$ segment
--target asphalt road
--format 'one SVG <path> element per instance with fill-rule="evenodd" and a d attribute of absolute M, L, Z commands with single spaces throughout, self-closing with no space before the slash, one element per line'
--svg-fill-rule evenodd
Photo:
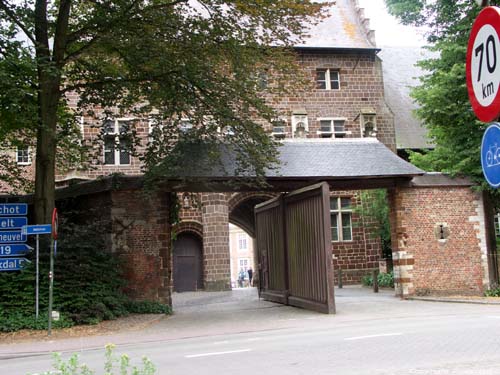
<path fill-rule="evenodd" d="M 247 373 L 263 375 L 292 374 L 468 374 L 473 375 L 500 374 L 500 306 L 444 303 L 399 300 L 390 293 L 374 295 L 362 290 L 349 290 L 337 291 L 337 315 L 324 315 L 268 303 L 256 304 L 248 294 L 216 295 L 203 294 L 199 305 L 187 296 L 179 303 L 176 315 L 130 337 L 128 341 L 117 346 L 116 354 L 128 353 L 135 365 L 146 354 L 156 366 L 159 374 L 175 374 L 231 375 Z M 50 369 L 51 355 L 40 349 L 0 357 L 0 374 L 14 374 L 36 373 Z M 102 374 L 103 350 L 82 347 L 80 353 L 81 360 Z"/>

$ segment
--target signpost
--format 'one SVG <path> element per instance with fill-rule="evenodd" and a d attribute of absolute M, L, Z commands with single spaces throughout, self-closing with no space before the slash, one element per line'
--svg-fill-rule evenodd
<path fill-rule="evenodd" d="M 482 138 L 481 151 L 481 162 L 483 173 L 487 181 L 492 187 L 497 188 L 500 186 L 500 123 L 492 123 L 486 130 Z"/>
<path fill-rule="evenodd" d="M 466 78 L 469 97 L 472 107 L 478 119 L 484 122 L 489 122 L 497 119 L 500 114 L 500 97 L 499 93 L 500 83 L 500 8 L 494 7 L 486 7 L 480 12 L 473 25 L 470 36 L 467 50 L 466 65 Z"/>
<path fill-rule="evenodd" d="M 4 259 L 0 259 L 0 271 L 20 271 L 26 262 L 30 262 L 25 258 L 2 258 Z"/>
<path fill-rule="evenodd" d="M 4 245 L 0 245 L 0 257 L 10 257 L 20 255 L 24 255 L 29 251 L 33 250 L 33 248 L 26 244 L 8 244 Z"/>
<path fill-rule="evenodd" d="M 44 224 L 42 225 L 26 225 L 22 227 L 22 233 L 25 235 L 33 235 L 46 234 L 50 234 L 52 233 L 52 229 L 51 224 Z"/>

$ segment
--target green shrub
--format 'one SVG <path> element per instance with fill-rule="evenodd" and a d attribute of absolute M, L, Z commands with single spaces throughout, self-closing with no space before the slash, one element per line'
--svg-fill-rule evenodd
<path fill-rule="evenodd" d="M 129 357 L 125 354 L 117 358 L 113 353 L 114 345 L 108 344 L 105 348 L 105 359 L 103 367 L 106 375 L 112 375 L 116 374 L 125 375 L 153 375 L 156 373 L 156 369 L 153 363 L 146 357 L 142 357 L 142 368 L 131 367 Z M 95 371 L 91 370 L 88 366 L 80 363 L 78 354 L 73 354 L 67 361 L 63 361 L 59 353 L 54 353 L 54 362 L 53 366 L 57 374 L 64 375 L 94 375 Z M 43 375 L 49 375 L 54 374 L 53 370 L 41 373 Z"/>
<path fill-rule="evenodd" d="M 20 313 L 6 314 L 0 313 L 0 331 L 7 332 L 15 331 L 23 329 L 29 329 L 44 330 L 48 329 L 48 314 L 41 315 L 37 320 L 35 315 L 29 316 L 24 315 Z M 52 328 L 67 328 L 73 326 L 74 322 L 63 315 L 61 315 L 59 321 L 52 321 Z"/>
<path fill-rule="evenodd" d="M 154 314 L 171 314 L 171 308 L 164 304 L 158 302 L 150 301 L 128 301 L 126 304 L 127 311 L 131 313 L 145 314 L 149 313 Z"/>
<path fill-rule="evenodd" d="M 394 287 L 394 283 L 393 272 L 389 272 L 391 273 L 379 273 L 377 278 L 379 287 Z M 367 286 L 372 286 L 373 284 L 373 277 L 370 275 L 364 275 L 361 281 L 362 285 Z"/>
<path fill-rule="evenodd" d="M 59 323 L 55 323 L 54 327 L 76 324 L 96 324 L 103 320 L 111 320 L 129 313 L 171 313 L 167 306 L 152 302 L 131 302 L 122 292 L 125 282 L 119 257 L 106 251 L 105 241 L 106 227 L 97 221 L 90 224 L 73 224 L 67 220 L 60 227 L 57 255 L 54 264 L 54 296 L 53 309 L 61 312 L 64 319 Z M 25 328 L 46 329 L 46 319 L 35 320 L 35 263 L 33 260 L 22 272 L 0 272 L 0 331 L 12 331 Z M 40 273 L 39 304 L 41 313 L 48 310 L 48 286 L 49 256 L 47 244 L 40 247 Z M 27 256 L 33 258 L 33 253 Z"/>
<path fill-rule="evenodd" d="M 486 291 L 485 294 L 486 297 L 500 297 L 500 287 L 496 287 L 496 288 L 489 290 Z"/>

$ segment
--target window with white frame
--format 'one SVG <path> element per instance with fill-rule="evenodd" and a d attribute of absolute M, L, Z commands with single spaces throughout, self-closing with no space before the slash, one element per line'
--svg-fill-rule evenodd
<path fill-rule="evenodd" d="M 496 213 L 494 217 L 495 233 L 497 237 L 500 237 L 500 213 Z"/>
<path fill-rule="evenodd" d="M 130 137 L 127 135 L 130 129 L 130 119 L 118 119 L 114 120 L 110 119 L 105 121 L 104 126 L 104 164 L 109 165 L 129 165 L 131 160 L 130 149 Z"/>
<path fill-rule="evenodd" d="M 248 237 L 246 234 L 242 233 L 241 232 L 238 236 L 238 249 L 241 250 L 247 250 L 248 248 Z"/>
<path fill-rule="evenodd" d="M 249 259 L 247 258 L 239 258 L 239 269 L 243 269 L 244 271 L 248 271 L 247 270 L 249 266 Z"/>
<path fill-rule="evenodd" d="M 338 70 L 328 69 L 316 69 L 316 85 L 318 89 L 333 90 L 340 90 L 340 75 Z"/>
<path fill-rule="evenodd" d="M 271 122 L 272 127 L 272 135 L 276 138 L 285 138 L 286 136 L 286 120 L 281 118 L 276 119 Z"/>
<path fill-rule="evenodd" d="M 18 146 L 16 150 L 16 160 L 18 165 L 30 165 L 31 163 L 30 148 L 29 146 Z"/>
<path fill-rule="evenodd" d="M 345 126 L 346 118 L 319 118 L 319 126 L 320 124 L 319 130 L 317 134 L 325 138 L 335 137 L 336 138 L 342 138 L 349 133 L 345 130 Z"/>
<path fill-rule="evenodd" d="M 352 213 L 351 198 L 347 197 L 331 197 L 330 200 L 331 232 L 332 240 L 333 242 L 352 241 Z"/>

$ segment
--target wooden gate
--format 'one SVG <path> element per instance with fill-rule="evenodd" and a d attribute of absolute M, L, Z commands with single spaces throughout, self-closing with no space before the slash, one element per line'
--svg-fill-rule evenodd
<path fill-rule="evenodd" d="M 261 295 L 264 299 L 326 313 L 335 313 L 333 278 L 333 269 L 331 257 L 331 235 L 329 195 L 329 187 L 327 183 L 321 183 L 280 196 L 256 206 L 255 210 L 257 243 L 257 250 L 259 262 L 259 287 Z"/>

